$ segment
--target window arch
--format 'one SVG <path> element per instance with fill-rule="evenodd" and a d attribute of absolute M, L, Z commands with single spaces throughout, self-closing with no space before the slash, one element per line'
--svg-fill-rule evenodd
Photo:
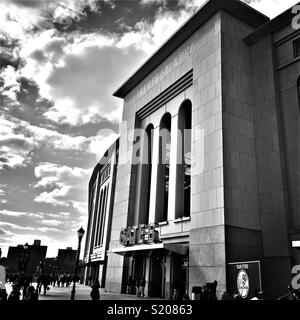
<path fill-rule="evenodd" d="M 144 132 L 142 154 L 141 163 L 139 167 L 140 173 L 140 189 L 139 198 L 138 213 L 137 211 L 138 217 L 138 224 L 147 224 L 149 221 L 150 196 L 151 185 L 152 163 L 153 134 L 154 127 L 150 123 L 146 128 Z"/>
<path fill-rule="evenodd" d="M 162 118 L 160 123 L 159 132 L 159 153 L 158 166 L 157 179 L 156 210 L 156 222 L 160 222 L 167 221 L 168 217 L 168 210 L 169 188 L 169 180 L 170 158 L 171 134 L 171 115 L 167 112 Z"/>
<path fill-rule="evenodd" d="M 177 218 L 190 216 L 190 209 L 191 187 L 191 139 L 192 117 L 192 105 L 190 100 L 185 100 L 181 105 L 179 109 L 178 116 L 178 136 L 177 143 L 176 186 L 176 202 L 175 209 L 176 207 L 175 217 Z"/>
<path fill-rule="evenodd" d="M 108 184 L 105 188 L 104 195 L 103 206 L 101 222 L 100 229 L 99 240 L 99 244 L 102 245 L 103 243 L 104 234 L 105 226 L 106 214 L 107 208 L 108 192 L 109 186 Z"/>
<path fill-rule="evenodd" d="M 101 210 L 103 199 L 103 190 L 101 190 L 100 194 L 100 198 L 98 200 L 98 204 L 96 208 L 95 207 L 96 211 L 95 224 L 96 222 L 95 229 L 94 246 L 95 248 L 98 244 L 98 240 L 97 242 L 99 231 L 99 223 L 101 216 Z M 99 187 L 100 189 L 100 186 Z"/>
<path fill-rule="evenodd" d="M 98 176 L 93 186 L 92 190 L 91 205 L 91 210 L 90 214 L 91 219 L 90 224 L 90 230 L 89 246 L 89 250 L 93 250 L 95 238 L 95 228 L 97 227 L 96 223 L 97 215 L 97 206 L 98 200 L 97 198 L 99 191 L 97 187 L 97 186 Z"/>

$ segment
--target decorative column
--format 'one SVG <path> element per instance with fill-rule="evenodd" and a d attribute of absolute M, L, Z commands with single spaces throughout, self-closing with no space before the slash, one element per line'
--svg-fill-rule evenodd
<path fill-rule="evenodd" d="M 155 221 L 155 215 L 157 188 L 157 176 L 159 156 L 159 126 L 153 129 L 153 147 L 152 162 L 151 183 L 150 200 L 149 219 L 149 223 L 154 223 Z"/>
<path fill-rule="evenodd" d="M 170 162 L 169 183 L 169 188 L 168 209 L 168 221 L 170 221 L 175 220 L 175 216 L 176 200 L 177 197 L 176 192 L 176 187 L 177 167 L 177 163 L 178 131 L 178 115 L 174 115 L 176 116 L 172 117 L 171 124 L 171 137 L 170 158 Z"/>

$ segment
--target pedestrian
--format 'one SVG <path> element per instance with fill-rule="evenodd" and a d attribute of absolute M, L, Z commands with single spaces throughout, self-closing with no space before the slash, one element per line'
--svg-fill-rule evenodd
<path fill-rule="evenodd" d="M 33 286 L 29 286 L 26 291 L 25 298 L 24 296 L 23 300 L 30 301 L 37 301 L 38 299 L 38 293 Z"/>
<path fill-rule="evenodd" d="M 69 286 L 72 282 L 72 275 L 68 274 L 67 279 L 67 287 L 69 287 Z"/>
<path fill-rule="evenodd" d="M 132 292 L 133 283 L 132 276 L 129 276 L 127 280 L 126 287 L 126 292 L 127 294 L 131 294 Z"/>
<path fill-rule="evenodd" d="M 43 291 L 43 295 L 46 295 L 46 291 L 50 289 L 49 287 L 50 281 L 50 279 L 49 274 L 44 274 L 42 277 L 42 281 L 43 289 L 44 293 Z"/>
<path fill-rule="evenodd" d="M 64 273 L 61 277 L 61 280 L 60 281 L 62 285 L 63 288 L 66 281 L 66 276 Z"/>
<path fill-rule="evenodd" d="M 30 285 L 31 281 L 30 280 L 30 276 L 28 275 L 24 275 L 23 284 L 23 298 L 25 297 L 27 289 Z"/>
<path fill-rule="evenodd" d="M 139 285 L 140 281 L 140 278 L 137 278 L 135 282 L 136 292 L 136 296 L 139 297 L 140 297 L 141 294 L 140 289 L 140 283 Z"/>
<path fill-rule="evenodd" d="M 21 294 L 19 288 L 19 286 L 15 284 L 13 284 L 11 293 L 10 294 L 8 298 L 8 300 L 13 301 L 18 301 L 20 300 L 20 296 Z"/>
<path fill-rule="evenodd" d="M 37 280 L 37 284 L 36 289 L 39 294 L 41 292 L 42 282 L 42 275 L 38 275 Z"/>
<path fill-rule="evenodd" d="M 100 299 L 100 290 L 99 292 L 100 287 L 99 280 L 96 280 L 92 286 L 91 285 L 92 290 L 90 294 L 90 295 L 92 299 L 92 301 L 96 301 Z"/>
<path fill-rule="evenodd" d="M 140 278 L 139 285 L 140 296 L 142 299 L 145 295 L 144 294 L 145 285 L 146 285 L 145 277 L 142 275 Z"/>

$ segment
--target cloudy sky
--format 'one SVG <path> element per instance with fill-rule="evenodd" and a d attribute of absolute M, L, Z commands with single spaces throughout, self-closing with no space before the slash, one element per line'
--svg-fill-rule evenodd
<path fill-rule="evenodd" d="M 122 100 L 112 97 L 112 93 L 119 87 L 144 60 L 148 57 L 189 17 L 203 4 L 204 0 L 139 0 L 135 1 L 97 0 L 0 0 L 0 45 L 1 49 L 0 80 L 1 109 L 0 138 L 0 246 L 5 257 L 9 245 L 32 243 L 34 239 L 41 239 L 43 244 L 48 245 L 47 257 L 56 256 L 58 248 L 77 247 L 76 231 L 80 226 L 87 227 L 87 187 L 90 174 L 101 155 L 118 135 L 119 124 L 122 114 Z M 272 18 L 298 1 L 293 0 L 244 0 L 249 4 Z"/>

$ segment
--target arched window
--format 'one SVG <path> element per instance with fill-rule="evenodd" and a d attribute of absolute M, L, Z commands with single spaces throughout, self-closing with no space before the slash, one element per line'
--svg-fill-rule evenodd
<path fill-rule="evenodd" d="M 105 189 L 105 195 L 103 203 L 102 220 L 101 219 L 100 239 L 99 244 L 102 245 L 103 243 L 104 234 L 105 226 L 106 215 L 107 209 L 107 205 L 108 195 L 109 185 L 107 185 L 107 187 Z"/>
<path fill-rule="evenodd" d="M 163 117 L 160 123 L 159 132 L 159 156 L 157 178 L 156 213 L 156 222 L 160 222 L 167 221 L 168 217 L 168 209 L 169 187 L 169 179 L 170 157 L 171 135 L 171 115 L 167 112 Z"/>
<path fill-rule="evenodd" d="M 95 223 L 96 221 L 95 232 L 94 242 L 94 246 L 95 248 L 98 244 L 99 226 L 99 222 L 101 215 L 101 210 L 103 199 L 103 190 L 101 190 L 100 197 L 100 199 L 98 199 L 98 207 L 95 208 L 96 210 Z"/>
<path fill-rule="evenodd" d="M 152 158 L 153 136 L 153 130 L 154 128 L 152 124 L 149 124 L 145 130 L 145 133 L 143 139 L 143 144 L 142 153 L 143 151 L 140 167 L 139 165 L 139 170 L 141 170 L 140 175 L 140 189 L 139 198 L 138 213 L 137 213 L 139 217 L 137 223 L 140 224 L 147 224 L 149 219 L 150 195 L 151 185 L 152 163 Z"/>
<path fill-rule="evenodd" d="M 99 225 L 99 230 L 97 238 L 97 245 L 100 245 L 100 240 L 102 236 L 101 232 L 104 221 L 103 217 L 105 213 L 105 208 L 107 193 L 107 189 L 105 185 L 103 192 L 103 196 L 101 208 L 100 214 Z"/>
<path fill-rule="evenodd" d="M 90 229 L 89 235 L 88 250 L 93 250 L 94 239 L 96 224 L 96 218 L 97 210 L 96 212 L 97 198 L 97 191 L 98 193 L 97 186 L 97 178 L 96 181 L 93 186 L 92 190 L 91 201 L 90 213 L 89 224 L 89 231 Z"/>
<path fill-rule="evenodd" d="M 191 136 L 192 114 L 192 106 L 190 100 L 185 100 L 182 104 L 179 109 L 178 116 L 178 128 L 177 153 L 176 188 L 176 210 L 175 214 L 176 218 L 185 217 L 190 217 L 190 208 L 191 186 Z"/>

